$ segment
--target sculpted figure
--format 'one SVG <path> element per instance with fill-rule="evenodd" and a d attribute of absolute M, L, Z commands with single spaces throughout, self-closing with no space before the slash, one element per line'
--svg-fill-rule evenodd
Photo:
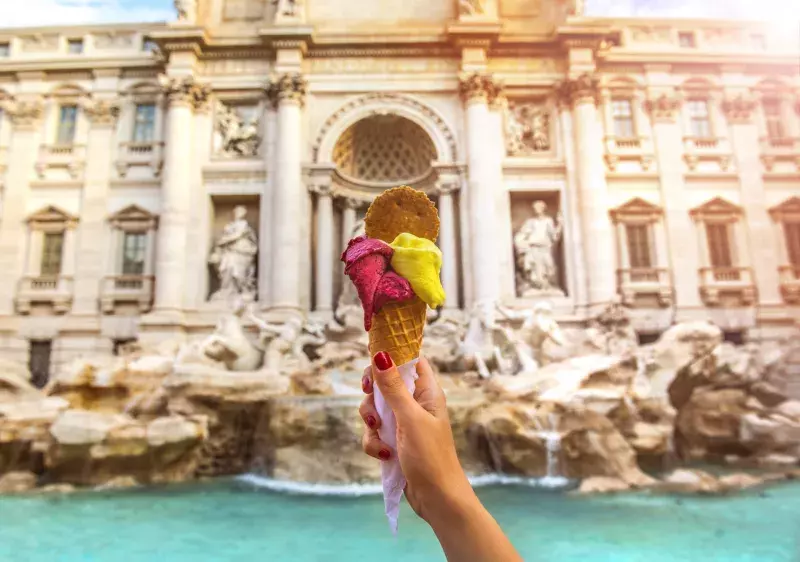
<path fill-rule="evenodd" d="M 554 247 L 561 238 L 563 227 L 562 218 L 560 214 L 555 222 L 546 212 L 548 206 L 542 201 L 533 202 L 534 217 L 527 219 L 514 236 L 514 245 L 517 267 L 517 289 L 520 296 L 526 296 L 540 292 L 559 290 L 557 279 L 558 272 L 554 258 Z"/>
<path fill-rule="evenodd" d="M 196 20 L 196 0 L 174 0 L 174 6 L 177 12 L 178 20 L 180 22 L 194 24 Z"/>
<path fill-rule="evenodd" d="M 519 332 L 513 335 L 513 346 L 518 364 L 519 372 L 534 372 L 545 363 L 544 347 L 548 340 L 560 346 L 566 345 L 566 340 L 557 322 L 553 317 L 553 309 L 551 304 L 547 302 L 537 302 L 531 311 L 515 312 L 499 306 L 499 310 L 507 319 L 524 319 L 523 324 Z"/>
<path fill-rule="evenodd" d="M 459 0 L 459 13 L 462 15 L 481 15 L 485 14 L 485 0 Z"/>
<path fill-rule="evenodd" d="M 534 154 L 538 152 L 549 150 L 550 146 L 549 133 L 549 116 L 543 109 L 528 104 L 524 104 L 508 110 L 506 134 L 507 140 L 507 153 L 512 156 L 525 156 Z"/>
<path fill-rule="evenodd" d="M 246 122 L 233 108 L 220 103 L 217 118 L 217 128 L 221 138 L 219 150 L 224 155 L 250 157 L 256 155 L 261 141 L 258 135 L 258 121 L 255 117 Z"/>
<path fill-rule="evenodd" d="M 221 287 L 212 295 L 211 300 L 218 300 L 227 299 L 239 295 L 252 300 L 255 295 L 256 282 L 255 273 L 255 260 L 258 250 L 257 238 L 255 232 L 245 219 L 247 211 L 244 206 L 236 206 L 233 211 L 233 220 L 225 226 L 209 258 L 209 263 L 216 268 Z"/>
<path fill-rule="evenodd" d="M 274 3 L 277 7 L 276 15 L 281 16 L 286 16 L 291 17 L 296 16 L 298 12 L 298 8 L 299 0 L 275 0 Z"/>
<path fill-rule="evenodd" d="M 285 374 L 289 374 L 310 368 L 311 363 L 306 352 L 306 347 L 318 348 L 324 345 L 327 341 L 324 331 L 324 326 L 315 324 L 306 324 L 300 317 L 292 317 L 281 324 L 272 324 L 252 314 L 250 318 L 259 329 L 261 345 L 265 348 L 264 363 L 264 370 Z"/>

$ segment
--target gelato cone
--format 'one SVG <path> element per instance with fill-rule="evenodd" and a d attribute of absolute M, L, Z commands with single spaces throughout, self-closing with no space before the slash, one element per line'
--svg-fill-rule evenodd
<path fill-rule="evenodd" d="M 408 234 L 434 242 L 438 236 L 439 224 L 438 214 L 434 205 L 424 193 L 409 187 L 405 186 L 387 190 L 375 199 L 368 210 L 365 219 L 365 231 L 367 237 L 381 240 L 389 244 L 393 242 L 402 234 Z M 383 350 L 388 353 L 396 365 L 402 365 L 418 357 L 422 343 L 423 329 L 426 323 L 427 305 L 418 295 L 412 299 L 401 302 L 387 302 L 375 313 L 369 332 L 369 347 L 371 355 Z"/>

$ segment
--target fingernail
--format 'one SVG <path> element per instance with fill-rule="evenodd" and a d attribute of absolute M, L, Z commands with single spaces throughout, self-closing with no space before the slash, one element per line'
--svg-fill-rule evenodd
<path fill-rule="evenodd" d="M 376 366 L 380 371 L 384 371 L 390 369 L 393 365 L 392 359 L 388 353 L 382 351 L 377 353 L 374 357 L 373 360 Z"/>
<path fill-rule="evenodd" d="M 369 375 L 365 375 L 362 379 L 362 390 L 365 394 L 369 394 L 370 393 L 371 385 L 371 380 Z"/>
<path fill-rule="evenodd" d="M 374 428 L 377 423 L 377 421 L 375 417 L 371 415 L 370 414 L 367 418 L 366 422 L 367 424 L 370 428 Z"/>
<path fill-rule="evenodd" d="M 388 461 L 390 459 L 391 455 L 390 451 L 386 449 L 381 449 L 378 454 L 379 458 L 384 461 Z"/>

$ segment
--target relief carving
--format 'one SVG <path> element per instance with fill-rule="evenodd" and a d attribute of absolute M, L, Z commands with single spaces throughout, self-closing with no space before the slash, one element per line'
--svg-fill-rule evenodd
<path fill-rule="evenodd" d="M 458 0 L 459 14 L 463 16 L 485 15 L 486 11 L 485 0 Z"/>
<path fill-rule="evenodd" d="M 549 113 L 543 106 L 532 104 L 521 104 L 510 106 L 506 116 L 506 147 L 508 156 L 530 156 L 550 149 L 550 136 Z"/>
<path fill-rule="evenodd" d="M 218 136 L 217 154 L 229 157 L 252 157 L 257 155 L 261 140 L 258 133 L 259 129 L 259 121 L 256 106 L 236 108 L 219 102 L 217 111 L 216 128 Z"/>
<path fill-rule="evenodd" d="M 93 34 L 95 48 L 100 49 L 125 48 L 133 47 L 134 43 L 134 33 L 129 33 L 115 32 L 110 32 Z"/>

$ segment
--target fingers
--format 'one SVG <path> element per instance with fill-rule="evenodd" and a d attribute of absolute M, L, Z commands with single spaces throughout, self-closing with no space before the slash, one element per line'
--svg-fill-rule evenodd
<path fill-rule="evenodd" d="M 379 438 L 377 431 L 370 429 L 366 429 L 362 437 L 362 450 L 368 455 L 374 458 L 384 461 L 388 461 L 392 455 L 390 447 Z"/>
<path fill-rule="evenodd" d="M 417 402 L 426 410 L 436 417 L 446 416 L 447 412 L 445 395 L 434 374 L 432 368 L 426 358 L 420 357 L 419 361 L 416 366 L 416 371 L 418 375 L 415 388 L 414 397 Z"/>
<path fill-rule="evenodd" d="M 385 352 L 379 352 L 372 358 L 373 378 L 386 402 L 398 418 L 408 415 L 415 411 L 419 406 L 405 385 L 399 372 L 389 354 Z"/>
<path fill-rule="evenodd" d="M 362 402 L 359 408 L 359 413 L 362 419 L 369 429 L 376 430 L 381 426 L 381 420 L 375 407 L 374 396 L 370 394 Z"/>
<path fill-rule="evenodd" d="M 372 367 L 373 366 L 369 365 L 364 368 L 361 384 L 362 384 L 362 391 L 366 394 L 372 394 L 374 389 L 373 390 L 372 371 Z"/>

